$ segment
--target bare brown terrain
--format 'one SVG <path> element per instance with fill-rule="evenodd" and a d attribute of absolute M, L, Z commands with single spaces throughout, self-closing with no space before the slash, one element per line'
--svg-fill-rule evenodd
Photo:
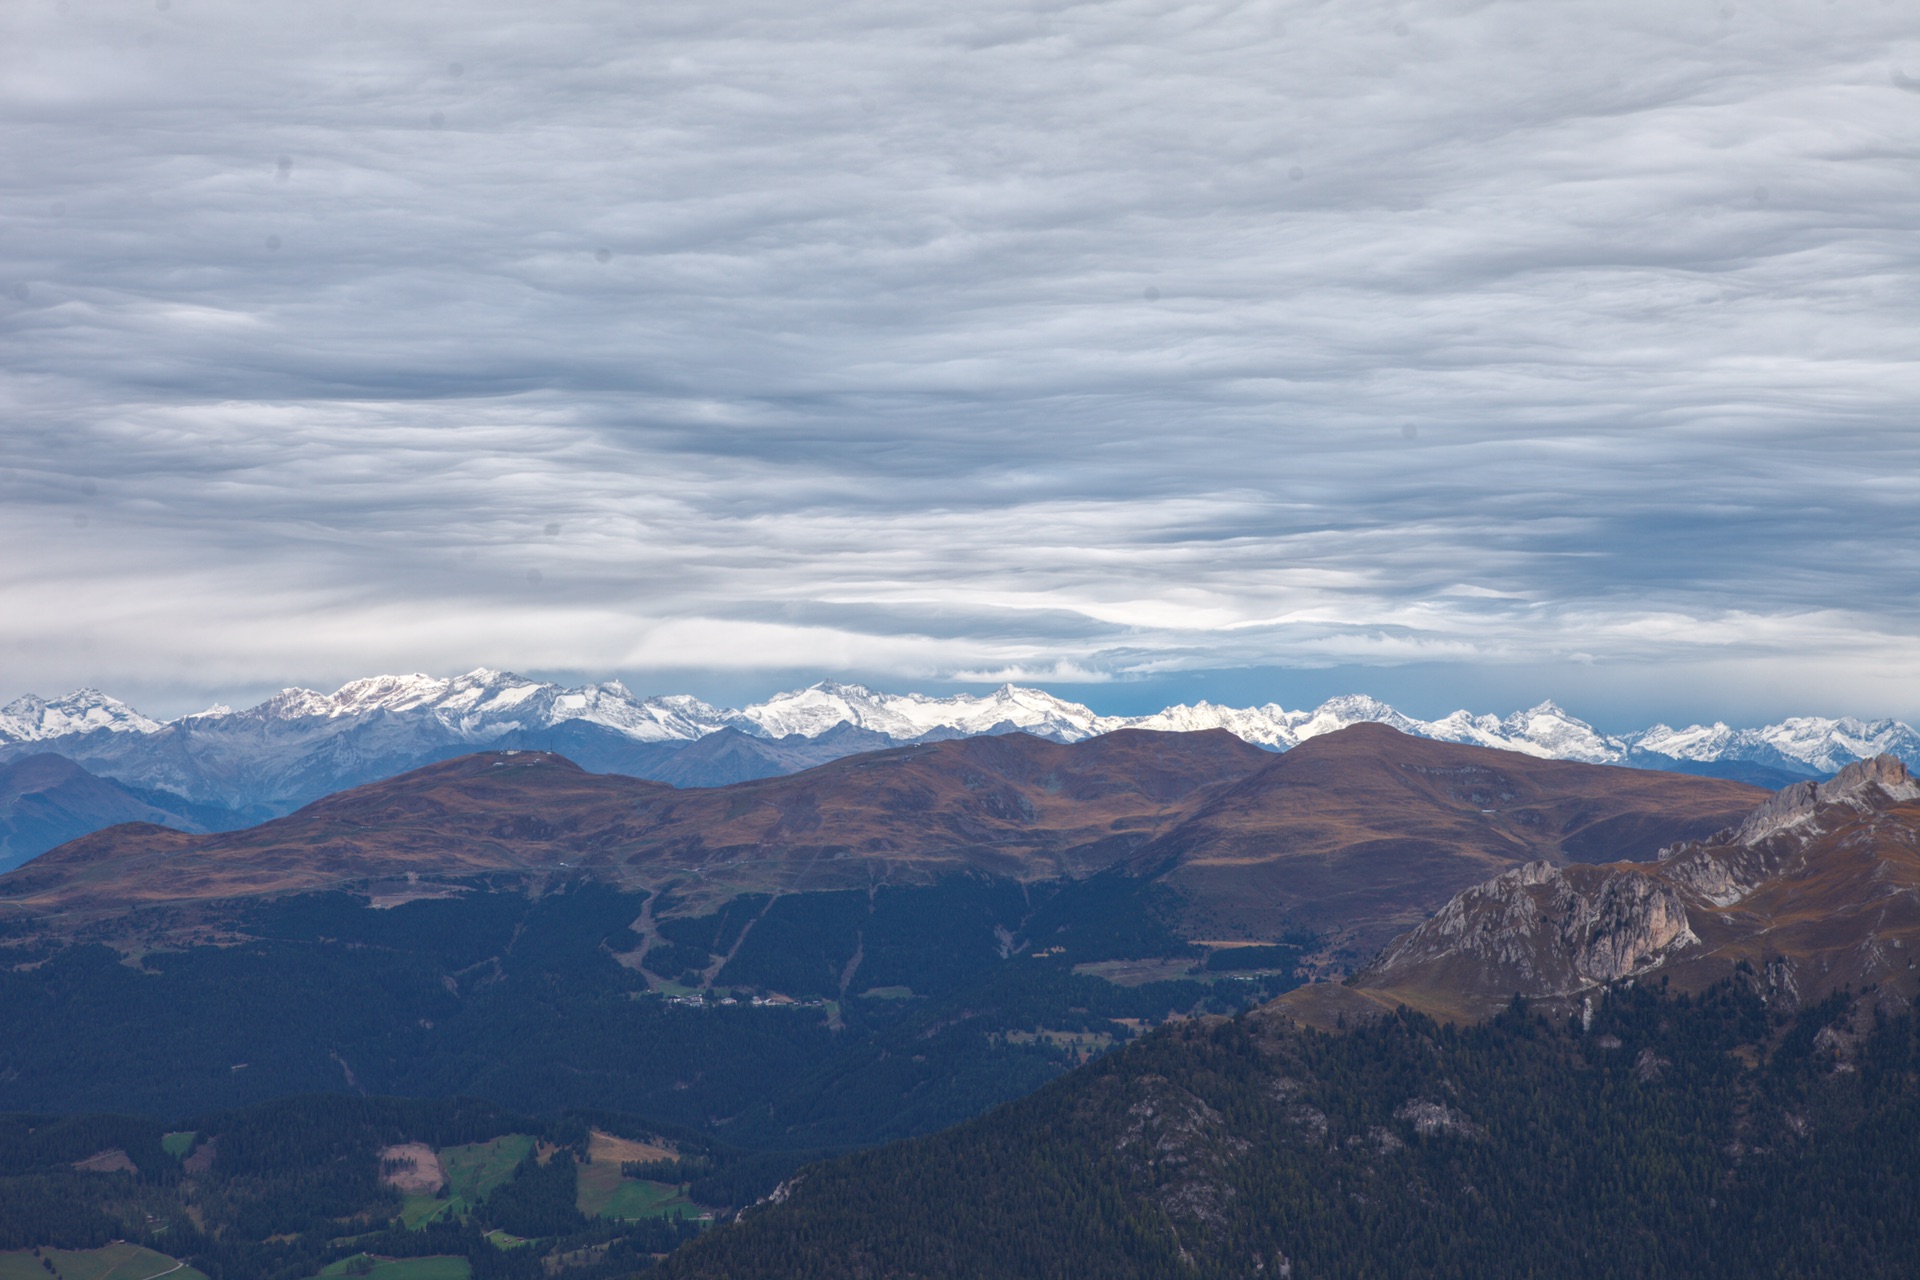
<path fill-rule="evenodd" d="M 638 1163 L 673 1160 L 680 1154 L 673 1146 L 656 1141 L 645 1141 L 622 1137 L 595 1129 L 590 1131 L 588 1154 L 590 1162 L 616 1165 L 628 1162 Z"/>
<path fill-rule="evenodd" d="M 713 899 L 748 890 L 786 891 L 925 881 L 952 872 L 975 871 L 1027 880 L 1082 875 L 1106 867 L 1176 824 L 1208 794 L 1267 765 L 1275 757 L 1221 731 L 1183 734 L 1125 730 L 1069 746 L 1021 734 L 955 740 L 848 757 L 798 774 L 712 789 L 686 790 L 623 776 L 590 774 L 558 756 L 535 752 L 474 754 L 329 796 L 281 819 L 239 832 L 199 837 L 139 823 L 112 827 L 57 848 L 0 880 L 0 901 L 10 913 L 86 915 L 146 904 L 200 902 L 356 886 L 393 901 L 434 891 L 429 883 L 496 874 L 541 881 L 585 875 L 632 887 L 679 886 L 683 900 Z"/>
<path fill-rule="evenodd" d="M 1767 796 L 1763 790 L 1730 781 L 1552 760 L 1407 736 L 1381 724 L 1362 724 L 1309 740 L 1204 802 L 1189 818 L 1135 854 L 1131 864 L 1176 888 L 1188 902 L 1191 936 L 1271 936 L 1277 921 L 1320 933 L 1343 933 L 1347 948 L 1364 956 L 1419 921 L 1458 891 L 1516 865 L 1542 859 L 1558 864 L 1652 858 L 1661 847 L 1708 835 L 1737 821 Z"/>
<path fill-rule="evenodd" d="M 1445 1017 L 1480 1018 L 1516 995 L 1572 1006 L 1613 982 L 1659 979 L 1682 991 L 1697 991 L 1736 974 L 1788 1008 L 1842 989 L 1882 992 L 1907 1000 L 1920 991 L 1920 787 L 1895 758 L 1882 757 L 1850 766 L 1826 784 L 1796 783 L 1711 839 L 1691 842 L 1659 862 L 1566 867 L 1537 864 L 1514 869 L 1460 894 L 1432 919 L 1396 941 L 1345 988 L 1289 992 L 1275 1008 L 1320 1026 L 1330 1017 L 1403 1004 Z"/>
<path fill-rule="evenodd" d="M 622 775 L 595 775 L 546 752 L 481 753 L 329 796 L 289 816 L 240 832 L 196 836 L 136 823 L 107 829 L 67 844 L 0 879 L 0 911 L 62 929 L 145 905 L 201 904 L 347 887 L 382 905 L 457 892 L 474 879 L 532 889 L 585 876 L 630 888 L 673 888 L 678 910 L 701 910 L 743 891 L 784 892 L 921 882 L 964 871 L 1030 881 L 1088 875 L 1117 865 L 1173 888 L 1186 937 L 1265 940 L 1299 928 L 1333 939 L 1309 968 L 1350 965 L 1487 875 L 1531 861 L 1637 858 L 1734 822 L 1766 794 L 1725 780 L 1554 761 L 1420 739 L 1371 723 L 1323 736 L 1276 757 L 1224 733 L 1122 731 L 1069 746 L 1021 734 L 954 740 L 847 757 L 795 775 L 684 791 Z"/>
<path fill-rule="evenodd" d="M 433 1195 L 447 1182 L 445 1171 L 437 1154 L 429 1144 L 417 1142 L 386 1146 L 379 1153 L 382 1169 L 382 1180 L 404 1195 Z"/>
<path fill-rule="evenodd" d="M 98 1152 L 84 1159 L 73 1162 L 72 1166 L 76 1171 L 94 1173 L 129 1173 L 138 1174 L 139 1170 L 125 1150 L 118 1148 L 113 1148 Z"/>

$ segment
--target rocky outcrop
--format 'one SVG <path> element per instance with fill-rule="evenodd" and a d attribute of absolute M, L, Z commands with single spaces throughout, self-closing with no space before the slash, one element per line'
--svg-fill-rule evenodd
<path fill-rule="evenodd" d="M 1886 755 L 1848 765 L 1828 781 L 1798 783 L 1775 794 L 1737 824 L 1708 839 L 1665 850 L 1656 864 L 1585 866 L 1532 862 L 1466 890 L 1423 924 L 1394 942 L 1352 984 L 1377 1000 L 1410 999 L 1446 1008 L 1489 1009 L 1515 992 L 1532 997 L 1568 997 L 1669 966 L 1699 969 L 1702 981 L 1741 972 L 1771 1002 L 1798 1005 L 1800 972 L 1817 973 L 1821 989 L 1907 980 L 1912 950 L 1920 940 L 1920 786 L 1899 759 Z"/>
<path fill-rule="evenodd" d="M 1136 1083 L 1136 1096 L 1126 1110 L 1126 1123 L 1116 1143 L 1116 1152 L 1128 1161 L 1137 1175 L 1154 1185 L 1154 1199 L 1175 1219 L 1208 1228 L 1222 1225 L 1234 1190 L 1227 1176 L 1227 1162 L 1246 1151 L 1249 1143 L 1228 1133 L 1223 1117 L 1198 1096 L 1157 1075 L 1143 1075 Z"/>
<path fill-rule="evenodd" d="M 1787 787 L 1766 801 L 1735 830 L 1729 844 L 1753 847 L 1781 833 L 1817 825 L 1822 807 L 1840 805 L 1856 816 L 1897 803 L 1920 798 L 1920 786 L 1910 774 L 1905 764 L 1895 756 L 1885 754 L 1849 764 L 1825 782 L 1804 782 Z"/>
<path fill-rule="evenodd" d="M 1395 1111 L 1395 1118 L 1411 1125 L 1416 1133 L 1427 1138 L 1446 1136 L 1477 1140 L 1484 1138 L 1485 1131 L 1460 1112 L 1445 1104 L 1422 1099 L 1410 1099 Z"/>
<path fill-rule="evenodd" d="M 1843 824 L 1920 797 L 1920 787 L 1901 761 L 1888 754 L 1850 764 L 1826 782 L 1801 782 L 1781 790 L 1752 812 L 1740 825 L 1709 840 L 1664 851 L 1662 876 L 1687 893 L 1718 908 L 1737 905 L 1799 858 L 1816 839 Z"/>
<path fill-rule="evenodd" d="M 1699 941 L 1690 926 L 1685 903 L 1672 886 L 1641 869 L 1558 868 L 1542 860 L 1525 865 L 1456 896 L 1441 912 L 1394 944 L 1355 980 L 1362 986 L 1394 987 L 1435 967 L 1449 969 L 1452 980 L 1479 988 L 1563 995 L 1644 972 Z"/>

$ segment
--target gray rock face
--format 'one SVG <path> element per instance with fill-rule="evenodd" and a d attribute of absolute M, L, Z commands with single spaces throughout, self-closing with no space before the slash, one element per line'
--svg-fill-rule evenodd
<path fill-rule="evenodd" d="M 1859 819 L 1920 798 L 1920 785 L 1897 757 L 1883 755 L 1848 765 L 1826 783 L 1795 783 L 1769 798 L 1736 827 L 1707 840 L 1664 851 L 1660 862 L 1649 866 L 1555 866 L 1542 860 L 1518 868 L 1458 894 L 1438 914 L 1390 946 L 1355 981 L 1364 987 L 1439 987 L 1472 993 L 1484 999 L 1517 991 L 1531 996 L 1572 996 L 1594 987 L 1645 974 L 1703 945 L 1689 913 L 1737 906 L 1782 873 L 1805 868 L 1819 837 Z M 1796 997 L 1789 973 L 1777 993 L 1791 1003 Z"/>
<path fill-rule="evenodd" d="M 1886 754 L 1848 764 L 1827 782 L 1801 782 L 1783 789 L 1754 811 L 1733 834 L 1732 843 L 1753 846 L 1777 834 L 1815 823 L 1822 806 L 1841 805 L 1859 815 L 1890 804 L 1920 798 L 1920 788 L 1901 759 Z"/>
<path fill-rule="evenodd" d="M 1444 1104 L 1422 1099 L 1410 1099 L 1395 1111 L 1395 1118 L 1407 1123 L 1422 1137 L 1450 1136 L 1477 1141 L 1485 1136 L 1482 1129 L 1457 1110 Z"/>
<path fill-rule="evenodd" d="M 1227 1175 L 1229 1161 L 1247 1150 L 1249 1143 L 1229 1133 L 1223 1117 L 1200 1098 L 1160 1076 L 1148 1075 L 1137 1080 L 1138 1095 L 1126 1109 L 1127 1123 L 1116 1144 L 1116 1152 L 1131 1162 L 1139 1175 L 1155 1186 L 1154 1198 L 1172 1217 L 1207 1228 L 1223 1225 L 1234 1189 Z"/>
<path fill-rule="evenodd" d="M 1560 996 L 1642 973 L 1697 942 L 1683 900 L 1673 887 L 1641 870 L 1560 869 L 1541 861 L 1530 863 L 1457 895 L 1441 912 L 1392 946 L 1357 979 L 1362 985 L 1390 987 L 1436 965 L 1467 966 L 1480 987 Z"/>

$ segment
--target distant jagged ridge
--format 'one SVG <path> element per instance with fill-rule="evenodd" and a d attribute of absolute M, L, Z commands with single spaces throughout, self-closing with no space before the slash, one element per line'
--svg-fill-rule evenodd
<path fill-rule="evenodd" d="M 333 790 L 459 752 L 501 746 L 548 746 L 597 769 L 665 777 L 678 750 L 725 732 L 737 775 L 683 768 L 670 780 L 707 784 L 781 772 L 821 762 L 821 738 L 838 734 L 832 755 L 900 743 L 1018 730 L 1069 742 L 1124 728 L 1188 731 L 1219 728 L 1275 751 L 1358 722 L 1379 722 L 1416 736 L 1588 763 L 1701 768 L 1740 764 L 1795 777 L 1825 776 L 1856 760 L 1888 753 L 1920 766 L 1920 733 L 1898 720 L 1798 717 L 1756 729 L 1658 725 L 1629 735 L 1606 735 L 1549 701 L 1503 718 L 1460 711 L 1433 721 L 1418 720 L 1368 696 L 1337 697 L 1310 711 L 1193 703 L 1135 717 L 1106 716 L 1038 689 L 1007 685 L 983 695 L 890 694 L 829 680 L 740 709 L 719 708 L 687 695 L 637 697 L 617 682 L 568 687 L 481 668 L 459 677 L 381 676 L 353 681 L 331 694 L 292 688 L 243 711 L 219 706 L 163 724 L 91 688 L 48 701 L 30 694 L 0 709 L 0 757 L 28 750 L 59 752 L 102 775 L 241 808 L 258 805 L 277 811 Z"/>

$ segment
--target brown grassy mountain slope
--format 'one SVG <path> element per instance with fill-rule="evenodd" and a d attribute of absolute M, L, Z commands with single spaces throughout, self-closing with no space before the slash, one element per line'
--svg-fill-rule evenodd
<path fill-rule="evenodd" d="M 546 752 L 487 753 L 455 759 L 324 798 L 288 816 L 242 832 L 195 838 L 140 825 L 110 828 L 56 849 L 0 881 L 0 900 L 17 912 L 104 911 L 144 903 L 197 901 L 304 891 L 347 884 L 502 872 L 538 876 L 587 874 L 635 887 L 677 883 L 690 901 L 752 890 L 842 888 L 974 870 L 1025 879 L 1090 874 L 1177 823 L 1207 791 L 1243 777 L 1273 757 L 1228 734 L 1122 731 L 1068 746 L 1022 734 L 964 739 L 851 756 L 798 774 L 713 789 L 683 790 L 623 776 L 590 774 Z"/>
<path fill-rule="evenodd" d="M 1187 900 L 1189 936 L 1269 935 L 1279 921 L 1323 933 L 1344 931 L 1346 946 L 1364 957 L 1463 889 L 1512 866 L 1543 859 L 1553 863 L 1651 858 L 1664 846 L 1717 831 L 1747 813 L 1766 793 L 1746 784 L 1667 773 L 1574 763 L 1412 737 L 1370 722 L 1308 740 L 1210 799 L 1189 818 L 1135 855 L 1132 866 L 1155 873 Z"/>
<path fill-rule="evenodd" d="M 1514 995 L 1572 1003 L 1614 981 L 1659 976 L 1684 990 L 1697 990 L 1741 970 L 1788 1005 L 1844 988 L 1878 987 L 1908 998 L 1920 986 L 1920 787 L 1897 759 L 1884 756 L 1849 766 L 1830 781 L 1791 786 L 1712 839 L 1690 843 L 1659 863 L 1556 868 L 1543 862 L 1517 868 L 1460 894 L 1435 916 L 1387 948 L 1340 998 L 1389 1006 L 1398 1002 L 1456 1016 L 1483 1017 Z M 1282 998 L 1325 1005 L 1331 993 Z"/>

